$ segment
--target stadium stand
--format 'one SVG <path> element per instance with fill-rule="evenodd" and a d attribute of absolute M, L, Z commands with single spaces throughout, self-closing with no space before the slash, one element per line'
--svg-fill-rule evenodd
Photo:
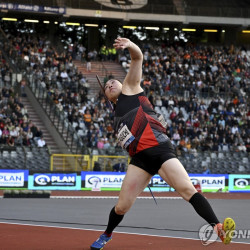
<path fill-rule="evenodd" d="M 156 111 L 163 115 L 168 124 L 167 133 L 175 146 L 180 159 L 189 172 L 201 173 L 204 167 L 209 167 L 212 173 L 249 173 L 249 167 L 249 85 L 249 74 L 250 52 L 244 47 L 237 46 L 205 45 L 178 42 L 154 43 L 149 39 L 147 43 L 142 42 L 144 57 L 142 85 Z M 41 104 L 54 124 L 58 124 L 57 130 L 69 145 L 71 150 L 85 147 L 90 154 L 122 154 L 112 133 L 113 118 L 102 95 L 98 90 L 94 74 L 99 74 L 103 82 L 111 77 L 118 77 L 123 78 L 129 66 L 129 59 L 126 53 L 118 54 L 117 61 L 109 61 L 110 56 L 101 61 L 102 55 L 98 52 L 91 62 L 92 66 L 91 73 L 86 70 L 86 55 L 77 60 L 79 53 L 79 43 L 59 52 L 45 36 L 21 33 L 16 30 L 9 31 L 5 35 L 9 42 L 3 42 L 3 51 L 9 59 L 26 77 L 27 85 Z M 23 145 L 12 152 L 2 150 L 2 164 L 10 167 L 11 162 L 17 163 L 16 158 L 21 158 L 19 168 L 23 163 L 26 168 L 43 169 L 49 165 L 48 150 L 44 153 L 43 149 L 32 146 Z M 2 63 L 2 93 L 12 87 L 8 78 L 12 73 L 6 73 L 8 63 Z M 197 6 L 197 1 L 186 1 L 187 8 Z M 229 7 L 234 7 L 235 1 L 230 1 Z M 173 1 L 169 1 L 170 7 L 174 7 Z M 125 58 L 126 64 L 122 63 L 121 58 Z M 162 2 L 157 0 L 156 6 Z M 148 8 L 152 8 L 149 2 Z"/>

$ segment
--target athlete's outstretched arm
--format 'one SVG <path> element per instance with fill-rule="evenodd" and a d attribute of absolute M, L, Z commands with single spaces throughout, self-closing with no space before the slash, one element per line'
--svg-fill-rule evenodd
<path fill-rule="evenodd" d="M 114 47 L 117 49 L 123 49 L 127 48 L 129 51 L 131 59 L 131 62 L 129 70 L 124 80 L 122 92 L 125 94 L 134 94 L 138 93 L 142 91 L 142 89 L 140 86 L 141 79 L 142 75 L 142 69 L 143 55 L 140 48 L 137 45 L 126 38 L 118 38 L 115 40 Z"/>

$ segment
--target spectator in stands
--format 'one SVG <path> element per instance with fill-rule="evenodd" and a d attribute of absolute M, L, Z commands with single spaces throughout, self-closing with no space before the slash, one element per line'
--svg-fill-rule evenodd
<path fill-rule="evenodd" d="M 30 128 L 29 128 L 27 132 L 27 137 L 32 145 L 33 142 L 34 144 L 33 138 L 33 134 Z"/>
<path fill-rule="evenodd" d="M 60 76 L 62 80 L 63 81 L 67 81 L 68 79 L 68 74 L 65 68 L 61 73 Z"/>
<path fill-rule="evenodd" d="M 33 134 L 33 140 L 37 143 L 38 140 L 43 136 L 43 132 L 42 132 L 41 128 L 34 125 L 33 129 L 31 129 L 31 131 Z"/>
<path fill-rule="evenodd" d="M 23 139 L 22 137 L 23 146 L 29 146 L 30 148 L 31 144 L 31 143 L 27 135 L 27 133 L 23 132 Z"/>
<path fill-rule="evenodd" d="M 84 116 L 83 114 L 84 118 L 85 125 L 88 129 L 90 127 L 92 120 L 92 116 L 89 109 L 88 108 L 85 112 Z"/>
<path fill-rule="evenodd" d="M 96 130 L 95 130 L 93 125 L 91 125 L 90 128 L 87 133 L 87 138 L 88 144 L 87 142 L 87 147 L 92 148 L 97 148 L 98 137 L 97 134 Z"/>
<path fill-rule="evenodd" d="M 238 149 L 237 147 L 238 150 L 236 151 L 246 152 L 247 150 L 246 146 L 242 143 L 238 144 Z"/>
<path fill-rule="evenodd" d="M 23 131 L 19 132 L 17 137 L 15 139 L 15 143 L 17 146 L 21 146 L 24 145 L 23 140 L 23 132 L 21 132 Z"/>
<path fill-rule="evenodd" d="M 13 126 L 10 131 L 10 137 L 11 135 L 14 139 L 18 136 L 18 132 L 15 126 Z"/>
<path fill-rule="evenodd" d="M 109 152 L 108 151 L 110 147 L 110 143 L 107 137 L 104 137 L 104 143 L 103 150 L 104 148 L 105 152 Z"/>
<path fill-rule="evenodd" d="M 28 118 L 28 111 L 26 107 L 27 106 L 23 106 L 21 109 L 21 113 L 24 117 L 25 114 Z"/>
<path fill-rule="evenodd" d="M 210 169 L 209 168 L 205 166 L 203 169 L 202 175 L 203 174 L 210 174 Z"/>
<path fill-rule="evenodd" d="M 113 172 L 125 172 L 125 163 L 118 162 L 120 163 L 117 163 L 112 166 Z"/>
<path fill-rule="evenodd" d="M 5 144 L 6 140 L 8 137 L 10 133 L 9 130 L 8 130 L 6 125 L 5 125 L 3 130 L 2 131 L 2 137 L 4 141 Z"/>
<path fill-rule="evenodd" d="M 233 134 L 236 134 L 239 130 L 236 124 L 234 124 L 231 131 L 232 131 Z"/>
<path fill-rule="evenodd" d="M 105 142 L 104 138 L 100 137 L 98 138 L 97 147 L 99 149 L 103 149 L 104 148 L 104 144 Z"/>
<path fill-rule="evenodd" d="M 22 97 L 26 97 L 26 90 L 25 92 L 26 84 L 26 80 L 23 78 L 20 83 L 21 91 L 21 95 Z"/>
<path fill-rule="evenodd" d="M 91 72 L 91 57 L 88 53 L 86 60 L 86 68 L 87 72 Z"/>
<path fill-rule="evenodd" d="M 180 140 L 181 138 L 180 137 L 180 133 L 179 135 L 177 128 L 174 133 L 172 138 L 174 143 L 176 146 L 179 145 Z"/>
<path fill-rule="evenodd" d="M 10 135 L 9 135 L 6 141 L 7 145 L 11 147 L 14 147 L 15 146 L 15 142 L 14 138 Z"/>
<path fill-rule="evenodd" d="M 94 164 L 93 171 L 101 171 L 101 167 L 99 162 L 95 162 Z"/>
<path fill-rule="evenodd" d="M 38 140 L 37 143 L 37 145 L 39 148 L 47 146 L 46 145 L 46 143 L 42 135 Z"/>

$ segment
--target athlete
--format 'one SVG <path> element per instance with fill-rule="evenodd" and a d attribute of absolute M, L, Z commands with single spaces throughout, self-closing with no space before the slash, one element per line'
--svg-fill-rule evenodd
<path fill-rule="evenodd" d="M 235 224 L 234 220 L 230 218 L 226 218 L 223 224 L 219 222 L 209 203 L 206 198 L 195 189 L 185 169 L 176 156 L 175 151 L 169 139 L 166 134 L 165 124 L 163 119 L 157 115 L 140 85 L 142 73 L 143 54 L 137 45 L 126 38 L 116 38 L 114 45 L 114 49 L 128 49 L 131 59 L 130 69 L 125 78 L 123 83 L 113 79 L 108 80 L 104 88 L 105 94 L 109 100 L 115 104 L 115 130 L 118 135 L 118 140 L 121 146 L 129 152 L 131 159 L 127 172 L 122 185 L 117 204 L 111 210 L 107 227 L 104 233 L 91 245 L 91 249 L 103 249 L 104 245 L 112 239 L 112 232 L 116 228 L 135 201 L 137 197 L 147 186 L 153 175 L 157 174 L 172 187 L 187 201 L 194 207 L 195 211 L 211 225 L 218 234 L 224 244 L 230 243 L 233 234 L 228 232 L 235 230 Z"/>

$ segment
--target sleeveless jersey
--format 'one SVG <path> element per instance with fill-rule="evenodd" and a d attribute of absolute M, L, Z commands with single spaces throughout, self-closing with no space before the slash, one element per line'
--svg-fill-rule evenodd
<path fill-rule="evenodd" d="M 127 96 L 129 95 L 120 94 L 120 95 L 116 104 L 114 121 L 115 131 L 118 133 L 124 126 L 130 131 L 132 135 L 132 139 L 129 141 L 129 145 L 125 147 L 131 157 L 143 150 L 160 145 L 169 141 L 166 131 L 165 125 L 162 121 L 158 114 L 154 111 L 153 107 L 148 99 L 142 91 L 141 93 L 134 95 Z"/>

